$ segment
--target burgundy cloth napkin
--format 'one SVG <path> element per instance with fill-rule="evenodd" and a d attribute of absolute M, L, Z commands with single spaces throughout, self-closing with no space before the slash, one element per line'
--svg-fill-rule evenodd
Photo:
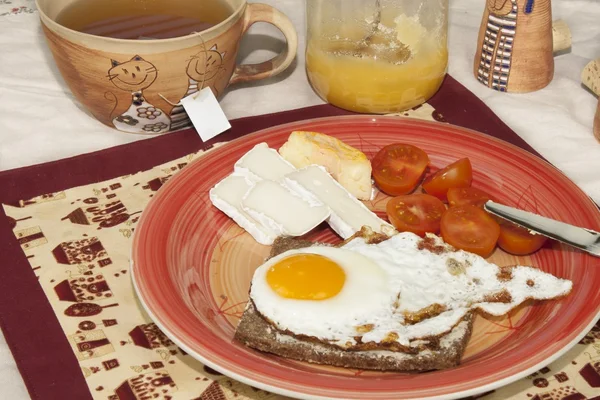
<path fill-rule="evenodd" d="M 90 393 L 74 355 L 40 286 L 12 231 L 15 221 L 8 218 L 0 206 L 0 271 L 0 325 L 31 395 L 35 399 L 91 399 Z M 54 162 L 0 172 L 0 203 L 15 204 L 20 200 L 48 193 L 97 182 L 147 169 L 207 147 L 213 142 L 227 141 L 255 131 L 276 125 L 306 119 L 338 115 L 347 115 L 353 113 L 328 105 L 320 105 L 275 114 L 243 118 L 231 121 L 232 128 L 227 132 L 204 144 L 194 130 L 187 130 Z M 428 103 L 436 109 L 435 117 L 440 120 L 482 132 L 494 137 L 502 139 L 536 154 L 534 150 L 498 118 L 482 101 L 451 77 L 447 76 L 440 90 Z"/>

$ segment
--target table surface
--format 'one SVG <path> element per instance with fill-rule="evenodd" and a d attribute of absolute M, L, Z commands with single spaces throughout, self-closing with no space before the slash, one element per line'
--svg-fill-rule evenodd
<path fill-rule="evenodd" d="M 554 0 L 552 18 L 565 20 L 572 31 L 572 51 L 555 59 L 555 77 L 548 87 L 537 92 L 517 95 L 495 92 L 478 83 L 472 75 L 472 64 L 484 2 L 480 0 L 451 0 L 449 17 L 449 73 L 486 103 L 495 113 L 536 150 L 570 178 L 596 202 L 600 203 L 600 145 L 592 135 L 592 123 L 598 100 L 581 86 L 580 73 L 590 60 L 600 57 L 600 0 Z M 0 171 L 59 159 L 148 138 L 142 135 L 124 134 L 102 125 L 90 116 L 69 92 L 54 63 L 45 42 L 33 0 L 0 0 Z M 221 100 L 221 104 L 230 119 L 286 110 L 323 103 L 309 87 L 304 70 L 305 23 L 304 2 L 300 0 L 261 0 L 277 7 L 288 15 L 295 25 L 299 35 L 299 53 L 292 67 L 279 76 L 253 84 L 241 84 L 229 89 Z M 259 24 L 252 27 L 242 42 L 239 61 L 256 62 L 270 57 L 284 48 L 283 36 L 271 26 Z M 17 400 L 30 398 L 4 339 L 0 332 L 0 385 L 3 389 L 3 397 Z"/>

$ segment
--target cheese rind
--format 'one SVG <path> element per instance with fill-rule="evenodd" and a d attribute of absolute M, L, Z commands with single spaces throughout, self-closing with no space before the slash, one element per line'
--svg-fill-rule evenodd
<path fill-rule="evenodd" d="M 295 131 L 290 134 L 287 142 L 278 150 L 281 156 L 297 168 L 303 168 L 313 164 L 322 166 L 345 188 L 354 196 L 362 200 L 370 200 L 372 195 L 371 164 L 365 154 L 359 150 L 350 146 L 336 138 L 324 134 L 313 132 Z"/>
<path fill-rule="evenodd" d="M 330 208 L 330 216 L 327 221 L 330 225 L 344 240 L 357 232 L 364 226 L 369 226 L 373 231 L 390 235 L 396 233 L 393 226 L 378 217 L 337 182 L 323 167 L 312 165 L 286 175 L 284 184 L 300 194 L 304 198 L 310 197 L 324 204 Z"/>

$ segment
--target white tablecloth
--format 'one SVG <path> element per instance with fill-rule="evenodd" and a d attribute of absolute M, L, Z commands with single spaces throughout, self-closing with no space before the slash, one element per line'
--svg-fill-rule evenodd
<path fill-rule="evenodd" d="M 600 204 L 600 144 L 593 138 L 592 125 L 597 99 L 580 85 L 580 73 L 590 60 L 600 57 L 600 0 L 554 0 L 552 17 L 565 20 L 571 28 L 573 39 L 572 52 L 556 58 L 555 78 L 548 87 L 535 93 L 516 95 L 495 92 L 477 83 L 472 74 L 472 64 L 484 0 L 451 0 L 449 38 L 450 56 L 449 73 L 479 97 L 522 138 L 568 176 Z M 97 122 L 73 98 L 57 70 L 44 40 L 33 0 L 0 0 L 0 171 L 59 159 L 148 138 L 144 136 L 120 133 Z M 230 119 L 303 107 L 323 103 L 309 87 L 304 70 L 304 2 L 300 0 L 262 0 L 278 7 L 292 19 L 299 33 L 299 53 L 294 67 L 278 77 L 252 84 L 240 85 L 230 90 L 220 102 Z M 253 63 L 271 56 L 282 48 L 282 35 L 268 25 L 260 24 L 253 27 L 243 42 L 240 60 Z M 1 398 L 17 400 L 29 398 L 8 347 L 0 333 L 0 376 Z"/>

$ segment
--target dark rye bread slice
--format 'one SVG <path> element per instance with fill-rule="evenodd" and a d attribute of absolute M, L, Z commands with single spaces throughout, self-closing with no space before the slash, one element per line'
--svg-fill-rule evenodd
<path fill-rule="evenodd" d="M 388 371 L 423 371 L 444 369 L 459 365 L 472 331 L 472 314 L 467 314 L 464 319 L 448 333 L 438 338 L 438 345 L 433 348 L 425 348 L 414 354 L 384 349 L 353 351 L 344 350 L 330 344 L 296 337 L 279 331 L 266 320 L 262 316 L 255 308 L 254 304 L 250 299 L 235 332 L 234 339 L 252 348 L 287 358 L 319 364 L 323 364 L 349 368 Z M 270 256 L 273 257 L 288 250 L 306 247 L 316 244 L 308 241 L 291 238 L 278 238 L 273 245 Z"/>
<path fill-rule="evenodd" d="M 287 358 L 319 364 L 324 364 L 349 368 L 388 371 L 425 371 L 449 368 L 459 364 L 471 334 L 472 326 L 472 319 L 470 314 L 449 333 L 440 338 L 438 348 L 434 350 L 426 349 L 414 354 L 384 350 L 352 351 L 346 351 L 328 344 L 304 340 L 280 332 L 273 327 L 257 312 L 250 300 L 237 328 L 234 339 L 252 348 Z"/>

